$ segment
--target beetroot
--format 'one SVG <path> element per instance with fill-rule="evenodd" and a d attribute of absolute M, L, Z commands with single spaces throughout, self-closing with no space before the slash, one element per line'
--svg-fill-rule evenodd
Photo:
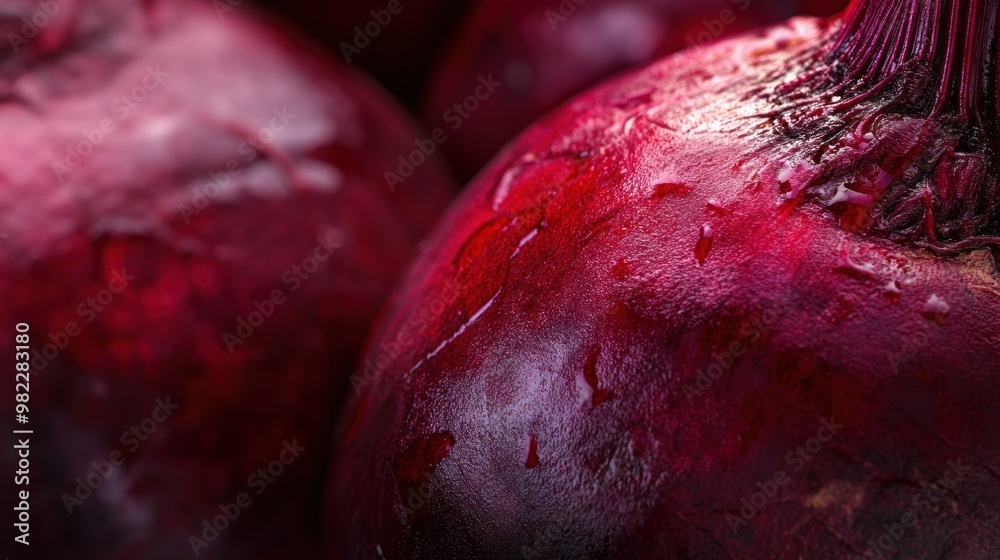
<path fill-rule="evenodd" d="M 643 65 L 670 53 L 800 14 L 831 16 L 846 6 L 846 0 L 626 0 L 597 0 L 552 2 L 484 0 L 471 13 L 437 65 L 425 98 L 423 114 L 430 128 L 442 126 L 455 138 L 444 146 L 464 179 L 472 176 L 508 141 L 538 117 L 586 88 L 625 69 Z M 460 103 L 475 89 L 477 77 L 492 74 L 505 85 L 453 129 L 457 121 L 447 115 L 456 102 Z"/>
<path fill-rule="evenodd" d="M 345 414 L 329 486 L 327 523 L 331 558 L 616 558 L 707 559 L 1000 558 L 1000 283 L 1000 195 L 997 191 L 998 7 L 992 0 L 857 0 L 841 20 L 801 19 L 678 54 L 584 94 L 528 130 L 485 170 L 445 219 L 378 328 L 353 382 L 359 393 Z"/>
<path fill-rule="evenodd" d="M 454 190 L 439 162 L 430 158 L 392 193 L 383 175 L 420 135 L 374 86 L 338 65 L 334 67 L 260 21 L 246 5 L 220 21 L 210 2 L 177 1 L 105 2 L 57 2 L 60 11 L 35 30 L 25 22 L 45 21 L 36 2 L 15 2 L 4 8 L 3 31 L 26 39 L 4 57 L 0 122 L 8 133 L 0 151 L 0 234 L 2 355 L 14 358 L 15 323 L 30 323 L 31 390 L 27 428 L 31 430 L 30 500 L 30 551 L 38 558 L 308 558 L 317 554 L 314 539 L 333 412 L 368 326 L 387 291 Z M 3 459 L 9 468 L 18 460 L 12 450 Z M 14 403 L 12 379 L 4 400 Z"/>

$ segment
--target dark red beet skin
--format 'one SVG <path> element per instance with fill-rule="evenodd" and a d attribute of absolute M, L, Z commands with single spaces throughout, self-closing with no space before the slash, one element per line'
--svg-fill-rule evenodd
<path fill-rule="evenodd" d="M 464 179 L 476 173 L 501 147 L 534 120 L 581 91 L 625 69 L 640 66 L 686 47 L 712 42 L 718 38 L 776 22 L 795 15 L 833 15 L 846 6 L 846 0 L 660 0 L 515 1 L 484 0 L 477 5 L 444 52 L 431 79 L 424 102 L 424 116 L 429 128 L 443 126 L 453 138 L 444 146 Z M 452 108 L 476 90 L 478 77 L 490 75 L 505 84 L 466 117 Z M 460 128 L 451 129 L 460 121 L 455 115 L 462 116 Z"/>
<path fill-rule="evenodd" d="M 333 415 L 365 333 L 385 295 L 454 190 L 439 161 L 430 159 L 392 193 L 383 175 L 420 135 L 372 83 L 321 59 L 262 22 L 244 5 L 220 20 L 211 3 L 182 1 L 67 3 L 38 34 L 4 58 L 0 119 L 5 135 L 0 152 L 0 323 L 5 329 L 0 355 L 14 357 L 14 324 L 29 323 L 32 367 L 30 413 L 31 443 L 31 551 L 38 558 L 138 559 L 183 558 L 314 558 L 317 523 Z M 34 2 L 19 2 L 4 13 L 3 32 L 17 33 L 39 8 Z M 216 536 L 204 526 L 245 495 L 252 501 Z M 5 402 L 13 403 L 13 378 L 4 391 Z M 14 466 L 16 457 L 9 447 L 4 464 Z"/>
<path fill-rule="evenodd" d="M 353 381 L 358 393 L 344 415 L 328 489 L 327 530 L 329 558 L 597 558 L 843 560 L 855 558 L 977 559 L 1000 558 L 1000 272 L 1000 224 L 996 174 L 998 14 L 996 2 L 858 0 L 842 21 L 801 19 L 676 55 L 592 90 L 527 130 L 475 181 L 445 219 L 386 314 Z"/>

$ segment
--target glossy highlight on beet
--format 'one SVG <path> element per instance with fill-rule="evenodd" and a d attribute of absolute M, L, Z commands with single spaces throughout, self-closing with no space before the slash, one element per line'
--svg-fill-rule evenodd
<path fill-rule="evenodd" d="M 674 52 L 787 19 L 794 15 L 832 16 L 845 7 L 847 0 L 512 0 L 481 0 L 470 11 L 461 27 L 443 51 L 430 80 L 424 100 L 424 118 L 429 128 L 443 126 L 453 139 L 442 147 L 449 153 L 462 178 L 468 178 L 480 170 L 502 146 L 539 117 L 589 87 L 620 72 L 643 65 Z M 503 84 L 457 125 L 455 105 L 472 93 L 481 76 L 492 76 Z"/>
<path fill-rule="evenodd" d="M 1000 558 L 1000 284 L 995 135 L 1000 84 L 1000 9 L 994 0 L 858 0 L 838 19 L 802 18 L 670 56 L 584 93 L 529 128 L 484 170 L 446 216 L 376 328 L 369 353 L 412 323 L 420 302 L 439 297 L 446 282 L 460 286 L 459 295 L 375 378 L 353 377 L 356 394 L 346 410 L 328 483 L 326 522 L 328 558 L 755 558 L 841 560 L 882 556 L 922 560 Z M 424 437 L 447 432 L 451 450 L 433 469 L 420 521 L 395 514 L 404 501 L 393 464 Z"/>
<path fill-rule="evenodd" d="M 455 190 L 440 162 L 433 157 L 392 193 L 382 175 L 419 134 L 387 96 L 366 79 L 313 53 L 267 23 L 246 3 L 220 19 L 209 1 L 59 1 L 60 13 L 34 37 L 0 59 L 0 122 L 5 133 L 0 146 L 0 325 L 31 325 L 31 551 L 37 558 L 120 559 L 146 558 L 317 558 L 319 496 L 328 455 L 332 420 L 366 333 L 382 301 Z M 17 32 L 38 9 L 37 3 L 17 1 L 3 8 L 0 30 Z M 225 530 L 205 528 L 245 494 L 252 503 L 218 522 Z M 14 335 L 0 341 L 0 354 L 14 357 Z M 16 454 L 4 453 L 5 472 L 14 472 Z"/>

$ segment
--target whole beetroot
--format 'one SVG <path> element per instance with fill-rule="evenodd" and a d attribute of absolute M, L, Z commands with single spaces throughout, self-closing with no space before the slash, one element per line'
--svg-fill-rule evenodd
<path fill-rule="evenodd" d="M 827 16 L 835 14 L 848 4 L 845 0 L 693 0 L 551 0 L 542 3 L 535 0 L 481 0 L 440 56 L 425 95 L 423 113 L 429 127 L 443 127 L 453 139 L 444 146 L 463 179 L 471 177 L 508 141 L 540 116 L 587 88 L 625 69 L 641 66 L 679 50 L 802 14 Z M 477 107 L 465 99 L 475 92 L 479 77 L 491 75 L 503 84 Z"/>
<path fill-rule="evenodd" d="M 18 36 L 3 59 L 0 156 L 0 319 L 3 356 L 14 357 L 15 324 L 29 324 L 31 377 L 28 422 L 15 427 L 31 430 L 29 483 L 31 524 L 30 551 L 38 558 L 307 558 L 314 556 L 320 491 L 328 454 L 331 418 L 368 326 L 391 284 L 454 190 L 437 160 L 429 160 L 392 192 L 383 174 L 419 135 L 372 84 L 315 56 L 255 18 L 246 6 L 220 20 L 209 2 L 104 0 L 99 2 L 54 2 L 56 14 L 44 13 L 36 2 L 9 2 L 3 10 L 3 37 Z M 5 402 L 13 403 L 13 379 L 5 388 Z M 14 466 L 18 455 L 9 450 L 4 464 Z"/>
<path fill-rule="evenodd" d="M 451 211 L 394 301 L 352 382 L 359 394 L 346 412 L 327 491 L 330 558 L 598 558 L 847 560 L 852 558 L 977 559 L 1000 558 L 1000 270 L 1000 195 L 997 184 L 998 6 L 991 0 L 857 0 L 840 20 L 795 19 L 763 31 L 681 53 L 597 88 L 532 127 L 486 170 Z"/>

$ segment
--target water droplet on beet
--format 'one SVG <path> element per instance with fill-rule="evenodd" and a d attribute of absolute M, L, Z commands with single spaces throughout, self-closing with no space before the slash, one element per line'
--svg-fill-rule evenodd
<path fill-rule="evenodd" d="M 500 206 L 509 194 L 510 189 L 519 170 L 517 167 L 511 167 L 500 178 L 494 191 L 491 207 L 494 211 L 498 211 Z"/>
<path fill-rule="evenodd" d="M 871 264 L 859 264 L 852 261 L 846 253 L 842 253 L 838 264 L 834 270 L 839 273 L 862 278 L 870 278 L 876 275 L 875 267 Z"/>
<path fill-rule="evenodd" d="M 600 388 L 597 371 L 597 363 L 600 353 L 600 347 L 596 345 L 589 349 L 583 370 L 583 380 L 586 385 L 581 387 L 584 397 L 590 400 L 594 406 L 613 399 L 613 394 Z"/>
<path fill-rule="evenodd" d="M 794 164 L 787 162 L 782 162 L 777 177 L 778 182 L 786 186 L 790 189 L 785 196 L 787 200 L 795 200 L 809 184 L 815 174 L 816 166 L 807 161 L 801 161 Z"/>
<path fill-rule="evenodd" d="M 716 199 L 711 199 L 707 201 L 706 209 L 720 217 L 726 215 L 727 211 L 723 205 Z"/>
<path fill-rule="evenodd" d="M 637 116 L 632 116 L 625 121 L 623 127 L 623 134 L 628 135 L 633 128 L 637 119 Z"/>
<path fill-rule="evenodd" d="M 530 436 L 526 446 L 524 463 L 526 468 L 536 468 L 539 464 L 539 459 L 537 451 L 537 441 L 534 436 Z"/>
<path fill-rule="evenodd" d="M 897 281 L 891 279 L 883 289 L 883 294 L 893 303 L 899 303 L 901 296 L 901 289 Z"/>
<path fill-rule="evenodd" d="M 837 204 L 844 203 L 865 206 L 870 205 L 873 201 L 873 196 L 852 190 L 845 185 L 840 185 L 836 194 L 833 199 L 828 202 L 828 206 L 833 206 Z"/>
<path fill-rule="evenodd" d="M 519 241 L 518 245 L 513 252 L 510 257 L 512 259 L 516 257 L 520 252 L 522 248 L 530 242 L 539 233 L 539 228 L 535 227 Z"/>
<path fill-rule="evenodd" d="M 518 245 L 518 248 L 522 248 L 534 238 L 538 233 L 538 228 L 536 227 L 531 230 L 526 236 L 521 239 Z"/>
<path fill-rule="evenodd" d="M 951 309 L 945 300 L 933 293 L 928 300 L 923 304 L 922 313 L 926 318 L 940 323 L 944 323 L 950 313 Z"/>
<path fill-rule="evenodd" d="M 698 240 L 695 247 L 695 256 L 700 266 L 703 265 L 712 246 L 714 236 L 714 232 L 710 224 L 705 224 L 701 226 Z"/>
<path fill-rule="evenodd" d="M 520 159 L 507 169 L 497 182 L 492 194 L 491 208 L 495 211 L 499 210 L 500 206 L 506 199 L 515 181 L 526 168 L 538 162 L 540 158 L 535 154 L 530 152 L 523 155 Z"/>
<path fill-rule="evenodd" d="M 658 201 L 668 196 L 684 196 L 688 194 L 693 190 L 688 186 L 681 183 L 667 182 L 654 185 L 653 191 L 652 200 Z"/>

